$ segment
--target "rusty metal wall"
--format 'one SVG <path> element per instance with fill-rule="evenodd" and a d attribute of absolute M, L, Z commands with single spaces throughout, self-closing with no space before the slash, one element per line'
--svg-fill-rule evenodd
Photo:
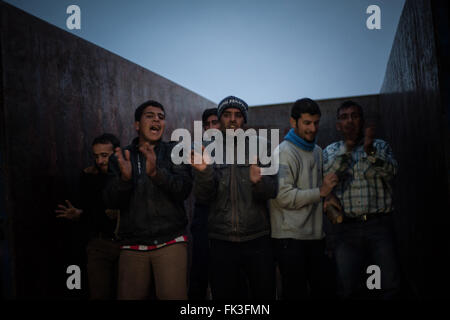
<path fill-rule="evenodd" d="M 2 146 L 2 166 L 5 170 L 6 198 L 7 212 L 11 222 L 15 293 L 16 297 L 79 297 L 80 293 L 68 291 L 65 286 L 67 266 L 82 261 L 82 248 L 79 244 L 79 230 L 74 223 L 55 219 L 54 209 L 60 201 L 77 198 L 78 177 L 81 169 L 91 164 L 90 145 L 94 137 L 104 132 L 109 132 L 118 135 L 123 145 L 128 144 L 135 135 L 133 125 L 135 108 L 145 100 L 152 99 L 160 101 L 166 107 L 167 121 L 165 139 L 169 138 L 172 130 L 179 127 L 193 129 L 193 121 L 201 118 L 202 110 L 217 106 L 212 102 L 150 71 L 0 1 L 1 13 L 2 87 L 3 97 L 1 106 Z"/>
<path fill-rule="evenodd" d="M 393 45 L 380 95 L 380 117 L 384 132 L 391 144 L 399 162 L 400 168 L 395 187 L 395 198 L 397 211 L 396 222 L 397 236 L 403 271 L 414 296 L 429 298 L 449 296 L 448 288 L 450 284 L 447 274 L 450 266 L 448 260 L 450 252 L 448 234 L 450 223 L 449 189 L 447 180 L 449 167 L 445 152 L 449 143 L 445 110 L 442 106 L 439 92 L 438 69 L 431 2 L 423 0 L 406 0 Z"/>

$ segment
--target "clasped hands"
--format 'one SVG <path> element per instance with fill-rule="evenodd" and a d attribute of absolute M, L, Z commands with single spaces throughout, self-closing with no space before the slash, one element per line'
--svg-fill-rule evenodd
<path fill-rule="evenodd" d="M 154 177 L 157 171 L 156 162 L 156 155 L 154 149 L 155 145 L 151 145 L 149 142 L 145 142 L 139 145 L 139 151 L 144 155 L 145 159 L 145 164 L 146 174 L 150 177 Z M 132 166 L 130 156 L 130 150 L 125 150 L 123 154 L 122 151 L 119 147 L 115 149 L 115 154 L 117 158 L 121 175 L 121 179 L 124 181 L 130 181 L 132 177 Z"/>

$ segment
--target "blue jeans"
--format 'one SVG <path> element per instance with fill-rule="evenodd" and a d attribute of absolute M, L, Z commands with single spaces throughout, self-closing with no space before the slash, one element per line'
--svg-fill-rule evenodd
<path fill-rule="evenodd" d="M 338 293 L 341 298 L 354 298 L 358 288 L 366 285 L 366 281 L 374 272 L 367 274 L 368 261 L 372 264 L 379 266 L 381 274 L 381 289 L 377 291 L 382 299 L 392 299 L 398 296 L 400 285 L 400 278 L 393 236 L 393 222 L 392 215 L 388 215 L 375 218 L 365 221 L 346 222 L 339 224 L 333 225 L 334 241 L 334 251 L 336 262 L 337 273 Z"/>

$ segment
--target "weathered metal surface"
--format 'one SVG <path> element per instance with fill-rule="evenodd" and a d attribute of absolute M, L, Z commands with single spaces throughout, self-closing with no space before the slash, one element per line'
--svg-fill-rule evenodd
<path fill-rule="evenodd" d="M 423 297 L 440 297 L 449 295 L 448 290 L 449 282 L 447 274 L 449 269 L 448 256 L 449 251 L 448 230 L 450 223 L 448 197 L 449 193 L 447 179 L 449 167 L 444 152 L 448 139 L 445 132 L 446 120 L 439 93 L 438 70 L 433 24 L 430 1 L 408 1 L 405 4 L 393 45 L 380 95 L 380 118 L 383 125 L 382 129 L 391 144 L 399 162 L 400 168 L 395 187 L 395 196 L 397 212 L 396 221 L 397 237 L 403 270 L 407 284 L 411 287 L 413 294 Z"/>

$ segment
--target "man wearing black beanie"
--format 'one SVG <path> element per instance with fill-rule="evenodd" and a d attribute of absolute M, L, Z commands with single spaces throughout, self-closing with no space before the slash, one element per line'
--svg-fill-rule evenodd
<path fill-rule="evenodd" d="M 245 143 L 245 164 L 222 164 L 214 163 L 208 165 L 206 161 L 196 165 L 192 160 L 195 174 L 194 191 L 197 201 L 211 205 L 208 220 L 208 236 L 210 240 L 210 262 L 211 286 L 213 299 L 245 298 L 246 293 L 242 291 L 242 272 L 246 275 L 252 299 L 275 299 L 274 272 L 274 264 L 270 236 L 270 221 L 267 200 L 276 197 L 277 187 L 277 180 L 276 175 L 261 175 L 261 169 L 258 165 L 249 163 L 248 146 L 248 138 Z M 218 113 L 224 144 L 227 139 L 235 139 L 236 136 L 230 133 L 242 128 L 247 121 L 247 114 L 248 106 L 243 100 L 233 96 L 228 96 L 218 104 Z M 224 148 L 224 158 L 228 148 Z M 233 153 L 236 157 L 236 145 Z"/>

